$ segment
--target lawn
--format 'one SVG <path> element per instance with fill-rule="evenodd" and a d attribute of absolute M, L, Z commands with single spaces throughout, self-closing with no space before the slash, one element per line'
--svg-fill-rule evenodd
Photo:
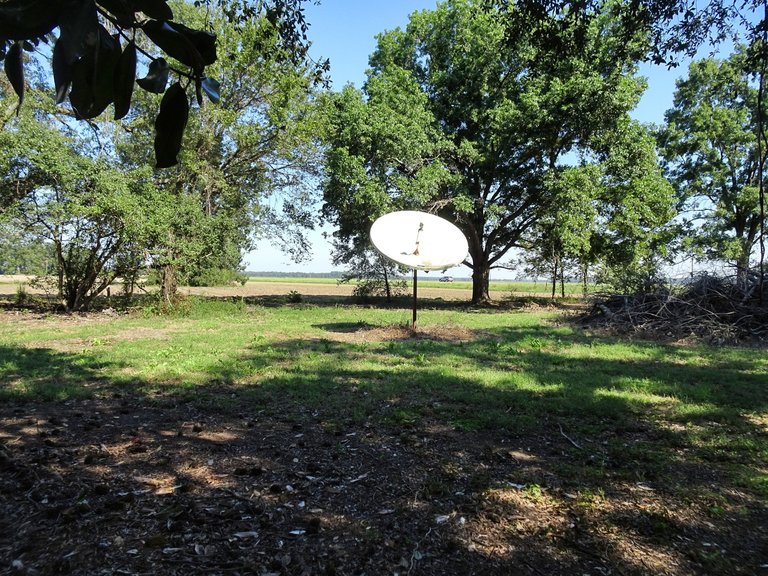
<path fill-rule="evenodd" d="M 158 316 L 153 310 L 78 316 L 49 315 L 8 309 L 0 315 L 0 467 L 0 566 L 21 566 L 45 573 L 155 573 L 394 574 L 759 574 L 768 562 L 768 507 L 768 355 L 762 350 L 627 340 L 583 332 L 562 311 L 544 307 L 479 309 L 423 304 L 416 333 L 408 329 L 409 310 L 350 305 L 191 299 L 177 312 Z"/>

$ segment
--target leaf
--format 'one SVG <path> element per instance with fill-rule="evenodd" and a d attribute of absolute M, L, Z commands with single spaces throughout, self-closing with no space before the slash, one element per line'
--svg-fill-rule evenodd
<path fill-rule="evenodd" d="M 137 10 L 142 12 L 149 17 L 161 20 L 169 20 L 173 19 L 173 13 L 171 9 L 167 4 L 165 0 L 134 0 L 133 4 Z"/>
<path fill-rule="evenodd" d="M 93 50 L 99 46 L 101 35 L 100 28 L 104 28 L 99 24 L 95 2 L 91 0 L 82 0 L 74 4 L 74 9 L 69 9 L 62 12 L 59 24 L 60 30 L 60 40 L 63 44 L 64 52 L 67 61 L 70 65 L 87 54 L 93 54 Z"/>
<path fill-rule="evenodd" d="M 132 24 L 135 12 L 132 3 L 127 0 L 97 0 L 100 7 L 108 12 L 117 19 L 120 24 L 125 27 L 130 27 Z"/>
<path fill-rule="evenodd" d="M 146 35 L 161 49 L 168 55 L 182 63 L 198 71 L 202 70 L 205 65 L 201 54 L 190 40 L 184 33 L 179 31 L 176 27 L 182 25 L 174 25 L 170 22 L 154 20 L 149 20 L 142 28 Z"/>
<path fill-rule="evenodd" d="M 93 118 L 102 113 L 113 100 L 114 94 L 114 73 L 120 54 L 119 44 L 106 30 L 103 26 L 98 25 L 99 41 L 72 64 L 72 89 L 70 93 L 70 100 L 79 118 Z"/>
<path fill-rule="evenodd" d="M 203 77 L 201 85 L 203 91 L 212 103 L 219 104 L 220 100 L 220 83 L 216 80 L 212 78 L 208 77 Z"/>
<path fill-rule="evenodd" d="M 123 118 L 129 111 L 131 102 L 136 72 L 136 64 L 137 60 L 136 47 L 134 42 L 130 41 L 125 47 L 118 60 L 114 75 L 114 97 L 115 121 Z"/>
<path fill-rule="evenodd" d="M 165 91 L 169 74 L 169 64 L 164 58 L 160 57 L 152 61 L 149 66 L 147 76 L 136 81 L 140 87 L 149 92 L 161 94 Z"/>
<path fill-rule="evenodd" d="M 11 40 L 27 40 L 37 38 L 46 34 L 55 28 L 62 8 L 61 3 L 48 0 L 29 0 L 12 2 L 6 1 L 0 3 L 0 37 Z"/>
<path fill-rule="evenodd" d="M 17 111 L 23 102 L 25 85 L 24 78 L 22 47 L 20 42 L 14 42 L 11 46 L 7 53 L 4 63 L 4 70 L 8 79 L 19 99 Z"/>
<path fill-rule="evenodd" d="M 175 82 L 166 92 L 160 104 L 160 110 L 155 122 L 155 144 L 156 168 L 164 168 L 176 165 L 178 161 L 177 156 L 181 148 L 182 139 L 189 113 L 189 102 L 185 91 L 179 82 Z"/>
<path fill-rule="evenodd" d="M 70 64 L 67 61 L 65 54 L 64 43 L 59 38 L 54 45 L 52 57 L 52 66 L 56 96 L 56 104 L 63 102 L 66 97 L 72 82 L 72 73 Z"/>
<path fill-rule="evenodd" d="M 195 88 L 196 98 L 198 106 L 203 106 L 202 84 L 202 80 L 200 78 L 196 78 L 195 83 Z"/>

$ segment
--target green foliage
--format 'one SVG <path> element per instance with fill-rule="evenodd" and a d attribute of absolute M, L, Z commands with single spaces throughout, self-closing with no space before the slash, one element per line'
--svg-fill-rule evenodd
<path fill-rule="evenodd" d="M 26 231 L 20 221 L 12 219 L 0 219 L 0 274 L 7 274 L 44 275 L 49 274 L 54 270 L 55 255 L 52 243 L 44 243 L 37 236 Z"/>
<path fill-rule="evenodd" d="M 290 290 L 287 295 L 287 302 L 291 304 L 298 304 L 303 301 L 303 297 L 299 292 L 295 290 Z"/>
<path fill-rule="evenodd" d="M 294 62 L 281 48 L 279 35 L 273 24 L 263 17 L 254 18 L 233 29 L 225 13 L 236 4 L 228 1 L 205 14 L 182 2 L 174 3 L 174 12 L 190 27 L 210 26 L 217 34 L 219 51 L 228 55 L 209 67 L 210 73 L 221 79 L 218 105 L 192 107 L 178 167 L 155 179 L 161 195 L 167 198 L 156 218 L 161 224 L 149 248 L 151 266 L 163 270 L 163 291 L 172 299 L 177 281 L 200 285 L 220 282 L 219 271 L 239 271 L 242 254 L 252 248 L 254 237 L 269 237 L 282 244 L 297 258 L 304 256 L 309 247 L 302 230 L 312 224 L 308 209 L 311 199 L 307 177 L 314 171 L 316 120 L 313 111 L 312 97 L 316 80 L 316 66 L 305 62 Z M 144 96 L 136 101 L 130 136 L 121 135 L 116 145 L 121 159 L 129 165 L 142 165 L 148 161 L 147 152 L 151 129 L 151 112 L 156 104 L 156 97 Z"/>
<path fill-rule="evenodd" d="M 669 174 L 677 189 L 679 200 L 687 215 L 683 223 L 687 240 L 686 246 L 695 253 L 712 260 L 725 260 L 733 263 L 741 282 L 746 278 L 750 265 L 750 256 L 760 232 L 759 187 L 759 165 L 765 163 L 768 153 L 764 145 L 761 152 L 758 143 L 758 89 L 752 80 L 756 67 L 743 46 L 726 60 L 706 59 L 691 63 L 688 77 L 678 82 L 673 107 L 666 114 L 666 125 L 660 135 Z"/>
<path fill-rule="evenodd" d="M 219 268 L 201 270 L 197 275 L 189 278 L 187 282 L 190 286 L 226 286 L 236 284 L 244 285 L 247 281 L 247 276 L 236 270 Z"/>
<path fill-rule="evenodd" d="M 20 284 L 16 290 L 15 301 L 16 306 L 22 306 L 26 304 L 29 299 L 29 295 L 24 284 Z"/>
<path fill-rule="evenodd" d="M 406 29 L 381 33 L 363 93 L 349 87 L 328 99 L 329 132 L 324 186 L 324 215 L 338 226 L 340 240 L 366 235 L 371 221 L 387 210 L 410 208 L 430 209 L 457 223 L 468 238 L 474 282 L 473 301 L 488 299 L 489 272 L 513 247 L 522 246 L 536 222 L 553 206 L 548 178 L 570 151 L 594 152 L 598 137 L 617 128 L 617 124 L 636 103 L 644 84 L 631 76 L 635 65 L 620 48 L 607 15 L 593 19 L 585 32 L 582 50 L 553 54 L 532 29 L 511 38 L 499 13 L 478 0 L 449 0 L 432 11 L 414 12 Z M 564 38 L 574 31 L 566 26 L 560 33 Z"/>
<path fill-rule="evenodd" d="M 133 243 L 141 244 L 146 230 L 145 224 L 150 207 L 146 197 L 151 193 L 146 172 L 136 171 L 127 173 L 103 160 L 95 160 L 84 154 L 76 141 L 42 122 L 25 115 L 10 124 L 0 137 L 0 149 L 4 150 L 3 159 L 6 177 L 2 186 L 21 188 L 26 194 L 16 202 L 9 214 L 24 233 L 51 247 L 55 255 L 55 270 L 58 277 L 58 291 L 68 311 L 88 308 L 96 297 L 113 281 L 119 271 L 116 265 L 118 257 Z"/>

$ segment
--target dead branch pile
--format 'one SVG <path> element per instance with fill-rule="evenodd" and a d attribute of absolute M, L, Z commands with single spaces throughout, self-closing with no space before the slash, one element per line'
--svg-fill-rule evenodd
<path fill-rule="evenodd" d="M 746 282 L 736 283 L 734 279 L 702 274 L 683 286 L 673 286 L 648 294 L 622 295 L 602 295 L 596 298 L 590 311 L 582 320 L 583 324 L 592 327 L 601 327 L 625 333 L 632 332 L 664 337 L 682 338 L 692 336 L 719 344 L 745 342 L 768 342 L 768 286 L 763 287 L 763 297 L 761 303 L 759 278 L 755 275 L 748 278 Z"/>

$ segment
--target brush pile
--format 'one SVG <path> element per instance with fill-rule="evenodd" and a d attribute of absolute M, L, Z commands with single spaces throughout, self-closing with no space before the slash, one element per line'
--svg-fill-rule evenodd
<path fill-rule="evenodd" d="M 768 343 L 768 281 L 761 286 L 757 273 L 749 276 L 746 281 L 737 282 L 732 278 L 703 274 L 693 278 L 684 285 L 667 287 L 651 293 L 628 295 L 603 295 L 596 298 L 590 311 L 581 321 L 585 326 L 605 328 L 622 333 L 636 333 L 665 338 L 683 338 L 693 336 L 717 344 L 752 343 Z"/>

